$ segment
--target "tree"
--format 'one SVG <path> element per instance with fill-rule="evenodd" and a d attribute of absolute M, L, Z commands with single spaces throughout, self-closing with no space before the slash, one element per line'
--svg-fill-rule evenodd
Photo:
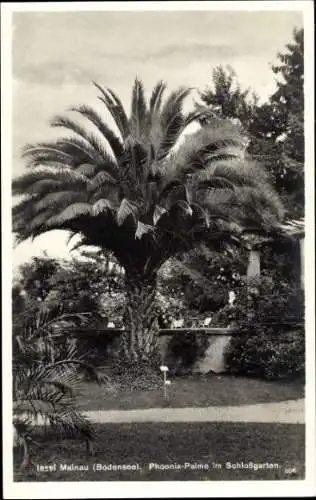
<path fill-rule="evenodd" d="M 278 119 L 282 124 L 282 137 L 284 173 L 283 179 L 289 199 L 290 210 L 294 217 L 298 218 L 304 216 L 304 163 L 305 159 L 304 146 L 304 31 L 295 29 L 293 33 L 293 42 L 286 45 L 286 52 L 278 54 L 279 64 L 272 66 L 273 71 L 277 77 L 277 90 L 271 97 L 271 102 L 278 117 Z"/>
<path fill-rule="evenodd" d="M 254 111 L 258 101 L 257 96 L 248 89 L 242 90 L 235 71 L 229 66 L 225 68 L 221 65 L 213 69 L 212 80 L 212 85 L 200 93 L 200 97 L 203 103 L 211 109 L 215 116 L 223 118 L 237 119 L 247 130 L 253 117 Z"/>
<path fill-rule="evenodd" d="M 251 94 L 249 89 L 243 90 L 233 69 L 220 66 L 214 69 L 212 83 L 206 90 L 200 93 L 201 100 L 214 115 L 240 121 L 249 138 L 248 149 L 249 154 L 263 164 L 271 176 L 271 181 L 281 197 L 287 211 L 287 218 L 301 218 L 304 214 L 304 33 L 302 29 L 293 31 L 293 43 L 286 44 L 286 52 L 278 54 L 279 63 L 272 66 L 272 70 L 277 79 L 277 90 L 270 97 L 267 102 L 259 103 L 255 94 Z"/>
<path fill-rule="evenodd" d="M 13 209 L 14 230 L 21 241 L 55 229 L 67 230 L 72 235 L 81 234 L 81 245 L 92 245 L 111 250 L 125 272 L 126 308 L 125 331 L 122 337 L 122 356 L 136 365 L 151 360 L 157 350 L 158 325 L 155 310 L 155 298 L 157 273 L 161 265 L 177 252 L 191 248 L 199 241 L 207 240 L 209 246 L 230 235 L 233 230 L 250 223 L 268 231 L 277 224 L 282 215 L 282 206 L 277 195 L 268 183 L 266 174 L 245 156 L 245 138 L 237 126 L 224 120 L 217 120 L 186 137 L 179 147 L 178 141 L 187 125 L 200 118 L 200 112 L 184 114 L 182 110 L 184 100 L 191 92 L 183 87 L 174 91 L 163 101 L 166 85 L 161 81 L 154 89 L 147 105 L 142 82 L 136 79 L 133 87 L 131 113 L 127 115 L 118 96 L 110 89 L 104 89 L 97 85 L 100 99 L 115 121 L 117 132 L 113 131 L 95 110 L 87 106 L 79 106 L 73 110 L 97 129 L 94 134 L 69 117 L 58 116 L 51 121 L 52 127 L 63 127 L 74 134 L 54 141 L 25 146 L 24 156 L 31 171 L 13 181 L 13 194 L 25 196 Z"/>
<path fill-rule="evenodd" d="M 35 309 L 40 309 L 42 303 L 53 305 L 57 303 L 63 303 L 69 312 L 78 313 L 89 311 L 92 313 L 88 327 L 105 327 L 109 319 L 113 320 L 115 315 L 115 323 L 117 324 L 116 318 L 119 313 L 118 309 L 122 309 L 122 304 L 118 307 L 117 301 L 112 299 L 119 294 L 120 300 L 123 292 L 123 275 L 115 260 L 109 253 L 90 251 L 81 251 L 80 256 L 67 260 L 57 260 L 46 256 L 34 258 L 29 262 L 19 267 L 12 290 L 13 316 L 28 309 L 33 316 Z"/>
<path fill-rule="evenodd" d="M 52 277 L 65 263 L 53 258 L 51 258 L 44 254 L 43 256 L 38 257 L 34 257 L 28 262 L 21 265 L 18 270 L 18 274 L 15 278 L 16 283 L 23 291 L 28 300 L 37 300 L 44 301 L 51 289 L 51 285 L 50 281 Z"/>

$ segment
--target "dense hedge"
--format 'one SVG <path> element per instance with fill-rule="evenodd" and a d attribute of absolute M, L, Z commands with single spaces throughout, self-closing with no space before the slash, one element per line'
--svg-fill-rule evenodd
<path fill-rule="evenodd" d="M 291 379 L 304 376 L 305 366 L 304 298 L 303 290 L 287 282 L 274 283 L 264 278 L 253 284 L 252 293 L 239 296 L 235 309 L 227 310 L 227 318 L 238 326 L 240 334 L 233 337 L 225 353 L 225 364 L 228 372 L 235 374 L 255 376 L 271 380 L 284 379 Z M 219 318 L 219 322 L 224 321 L 223 315 Z"/>
<path fill-rule="evenodd" d="M 290 331 L 275 332 L 273 328 L 251 325 L 242 334 L 233 337 L 225 353 L 225 364 L 228 372 L 234 374 L 254 376 L 270 380 L 287 379 L 293 379 L 304 376 L 305 362 L 305 337 L 303 328 L 297 329 Z"/>

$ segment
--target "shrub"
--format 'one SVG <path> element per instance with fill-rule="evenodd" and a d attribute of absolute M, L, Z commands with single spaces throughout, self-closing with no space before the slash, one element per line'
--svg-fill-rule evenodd
<path fill-rule="evenodd" d="M 256 327 L 252 326 L 252 331 L 240 336 L 238 335 L 233 337 L 226 351 L 225 358 L 225 363 L 228 371 L 233 374 L 254 376 L 269 380 L 286 379 L 292 379 L 304 376 L 305 360 L 305 350 L 304 329 L 275 333 L 272 328 Z"/>
<path fill-rule="evenodd" d="M 304 375 L 305 359 L 304 306 L 304 295 L 302 290 L 295 285 L 285 281 L 273 282 L 266 276 L 248 286 L 248 293 L 242 292 L 237 299 L 234 311 L 226 312 L 227 319 L 234 313 L 237 326 L 241 334 L 233 337 L 225 353 L 225 363 L 228 371 L 235 374 L 256 376 L 271 380 L 275 379 L 296 378 Z"/>
<path fill-rule="evenodd" d="M 212 327 L 227 327 L 230 325 L 234 325 L 239 323 L 244 317 L 244 309 L 240 305 L 236 306 L 227 305 L 214 314 L 212 321 Z"/>
<path fill-rule="evenodd" d="M 121 391 L 147 391 L 154 390 L 161 386 L 162 383 L 161 378 L 161 374 L 158 367 L 161 363 L 160 354 L 157 350 L 146 364 L 145 360 L 140 364 L 137 362 L 132 362 L 123 355 L 119 348 L 113 355 L 110 366 L 111 374 L 111 378 Z"/>

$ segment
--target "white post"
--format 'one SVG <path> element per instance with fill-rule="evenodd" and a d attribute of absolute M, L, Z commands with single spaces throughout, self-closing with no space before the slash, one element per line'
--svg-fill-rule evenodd
<path fill-rule="evenodd" d="M 247 270 L 247 278 L 252 278 L 260 276 L 260 251 L 251 249 L 249 253 L 248 267 Z"/>

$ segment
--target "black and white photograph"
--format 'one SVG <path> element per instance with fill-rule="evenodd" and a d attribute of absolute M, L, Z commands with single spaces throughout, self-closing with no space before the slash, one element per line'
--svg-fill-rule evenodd
<path fill-rule="evenodd" d="M 292 496 L 315 495 L 315 448 L 314 161 L 313 2 L 219 2 L 31 2 L 2 4 L 2 181 L 3 385 L 4 403 L 3 421 L 5 498 L 92 498 Z"/>

